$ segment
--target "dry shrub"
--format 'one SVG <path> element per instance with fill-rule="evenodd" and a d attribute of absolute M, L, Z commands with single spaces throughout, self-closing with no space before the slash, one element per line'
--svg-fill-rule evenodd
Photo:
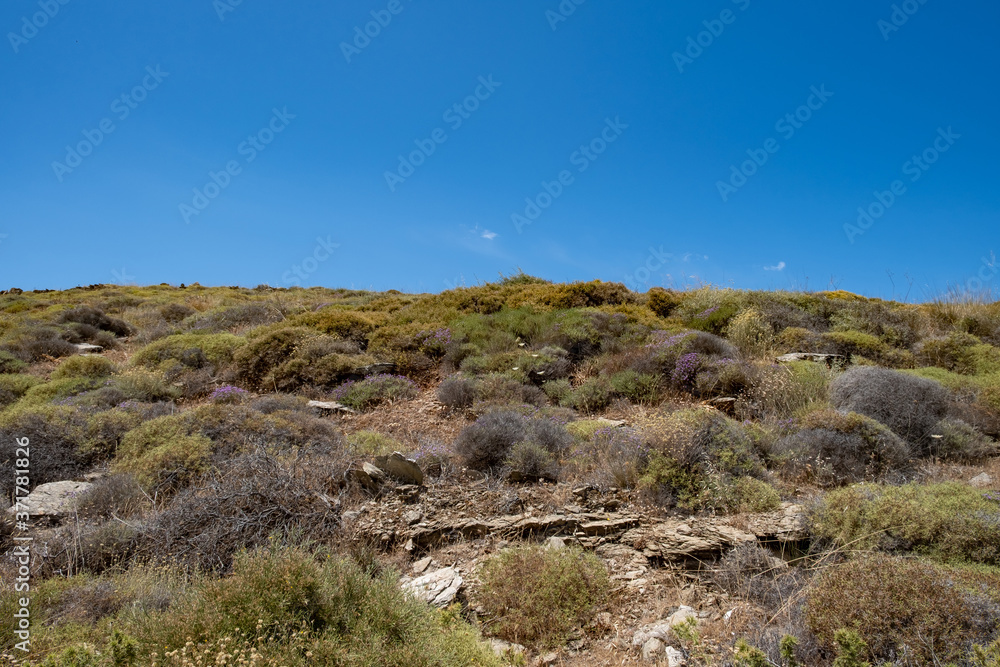
<path fill-rule="evenodd" d="M 450 409 L 463 409 L 471 407 L 476 397 L 476 389 L 474 380 L 455 375 L 444 380 L 439 386 L 436 392 L 438 400 Z"/>
<path fill-rule="evenodd" d="M 340 517 L 320 495 L 330 493 L 347 468 L 342 452 L 317 446 L 306 451 L 296 451 L 277 456 L 269 453 L 261 447 L 230 460 L 214 469 L 196 484 L 178 494 L 164 510 L 147 524 L 142 539 L 142 552 L 151 557 L 168 555 L 205 569 L 226 570 L 239 550 L 264 546 L 273 534 L 290 541 L 295 534 L 307 535 L 310 539 L 320 541 L 334 537 L 339 529 Z"/>
<path fill-rule="evenodd" d="M 783 607 L 803 586 L 807 578 L 799 568 L 791 567 L 776 557 L 766 548 L 756 543 L 745 543 L 732 550 L 719 561 L 713 571 L 712 580 L 723 590 L 731 595 L 753 602 L 772 615 Z"/>
<path fill-rule="evenodd" d="M 84 305 L 60 313 L 59 322 L 64 323 L 74 323 L 100 330 L 109 332 L 120 337 L 130 336 L 134 331 L 130 325 L 120 319 L 107 316 L 103 311 Z"/>
<path fill-rule="evenodd" d="M 0 476 L 0 493 L 9 497 L 14 492 L 14 482 L 15 440 L 27 438 L 30 450 L 30 478 L 31 488 L 44 483 L 76 479 L 86 471 L 89 463 L 88 457 L 79 451 L 78 444 L 84 437 L 84 416 L 69 407 L 41 406 L 36 408 L 12 408 L 0 418 L 0 442 L 6 443 L 0 461 L 10 473 Z"/>
<path fill-rule="evenodd" d="M 783 475 L 790 479 L 809 482 L 828 487 L 866 480 L 881 480 L 898 476 L 910 468 L 910 448 L 901 438 L 877 421 L 855 413 L 842 414 L 830 409 L 809 414 L 801 421 L 801 430 L 778 441 L 772 448 L 771 457 L 779 463 Z"/>
<path fill-rule="evenodd" d="M 751 307 L 741 312 L 729 322 L 727 329 L 727 338 L 740 349 L 743 354 L 753 357 L 762 356 L 768 352 L 774 341 L 774 332 L 772 326 L 757 309 Z"/>
<path fill-rule="evenodd" d="M 538 546 L 526 546 L 502 551 L 489 559 L 482 566 L 477 600 L 484 609 L 488 625 L 496 635 L 509 641 L 543 647 L 557 646 L 565 642 L 574 627 L 585 625 L 605 602 L 609 589 L 608 575 L 603 562 L 595 556 L 576 548 L 548 549 Z"/>
<path fill-rule="evenodd" d="M 831 402 L 839 409 L 860 413 L 876 420 L 887 426 L 903 439 L 925 450 L 929 447 L 930 437 L 936 424 L 947 415 L 948 395 L 940 383 L 887 369 L 871 367 L 852 367 L 834 380 L 831 386 Z"/>
<path fill-rule="evenodd" d="M 85 576 L 67 580 L 62 588 L 46 606 L 45 617 L 45 625 L 52 626 L 70 623 L 76 623 L 92 625 L 103 618 L 117 613 L 129 600 L 112 581 L 100 579 L 95 580 Z"/>
<path fill-rule="evenodd" d="M 552 455 L 559 454 L 572 444 L 572 437 L 563 425 L 546 418 L 529 419 L 516 412 L 501 410 L 484 414 L 477 421 L 463 429 L 456 440 L 455 449 L 469 468 L 484 471 L 499 471 L 507 461 L 516 444 L 527 442 L 537 445 Z"/>
<path fill-rule="evenodd" d="M 102 478 L 95 482 L 93 486 L 79 497 L 77 504 L 77 511 L 80 516 L 86 518 L 108 518 L 112 516 L 128 518 L 140 512 L 143 508 L 152 506 L 150 500 L 143 492 L 135 478 L 126 474 L 113 474 Z"/>
<path fill-rule="evenodd" d="M 991 604 L 984 605 L 955 584 L 947 570 L 927 563 L 884 555 L 871 555 L 856 558 L 829 569 L 819 576 L 809 592 L 806 611 L 807 624 L 827 648 L 833 648 L 835 632 L 842 629 L 854 629 L 868 645 L 868 658 L 879 661 L 902 661 L 906 664 L 940 664 L 960 658 L 974 640 L 987 641 L 997 625 L 997 607 Z"/>

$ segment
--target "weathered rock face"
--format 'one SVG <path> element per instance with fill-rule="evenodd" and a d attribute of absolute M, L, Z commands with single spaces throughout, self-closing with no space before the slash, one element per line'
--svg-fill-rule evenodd
<path fill-rule="evenodd" d="M 463 579 L 453 567 L 447 567 L 424 575 L 402 584 L 402 588 L 416 597 L 438 607 L 445 607 L 454 601 L 463 584 Z"/>
<path fill-rule="evenodd" d="M 416 462 L 406 458 L 400 452 L 395 452 L 388 456 L 376 457 L 375 464 L 389 476 L 405 484 L 411 484 L 419 486 L 423 484 L 424 476 L 423 472 Z"/>
<path fill-rule="evenodd" d="M 78 496 L 90 489 L 93 485 L 87 482 L 59 481 L 40 485 L 34 488 L 30 494 L 20 502 L 28 508 L 29 516 L 36 517 L 40 516 L 57 517 L 63 516 L 73 511 Z M 16 510 L 16 506 L 7 510 L 12 513 Z"/>
<path fill-rule="evenodd" d="M 990 475 L 984 472 L 972 478 L 968 483 L 975 488 L 986 488 L 993 484 L 994 481 Z"/>
<path fill-rule="evenodd" d="M 314 400 L 310 400 L 307 404 L 307 406 L 315 410 L 321 414 L 329 414 L 335 412 L 339 412 L 354 413 L 355 411 L 347 406 L 336 402 L 326 402 Z"/>

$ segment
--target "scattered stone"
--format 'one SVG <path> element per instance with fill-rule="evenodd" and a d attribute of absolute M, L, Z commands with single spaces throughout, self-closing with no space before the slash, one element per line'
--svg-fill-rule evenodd
<path fill-rule="evenodd" d="M 342 519 L 345 523 L 349 523 L 354 521 L 360 516 L 361 512 L 357 511 L 347 511 L 342 514 Z"/>
<path fill-rule="evenodd" d="M 552 665 L 556 663 L 558 659 L 558 655 L 554 652 L 550 652 L 541 656 L 540 660 L 540 664 L 545 666 Z"/>
<path fill-rule="evenodd" d="M 543 546 L 545 549 L 558 550 L 564 549 L 566 545 L 565 541 L 559 537 L 553 536 L 548 538 L 545 542 Z"/>
<path fill-rule="evenodd" d="M 432 558 L 429 556 L 414 562 L 412 567 L 414 574 L 420 574 L 424 573 L 431 564 Z"/>
<path fill-rule="evenodd" d="M 424 575 L 407 583 L 403 584 L 403 589 L 418 598 L 438 607 L 445 607 L 454 601 L 463 583 L 463 579 L 453 567 L 447 567 Z"/>
<path fill-rule="evenodd" d="M 984 472 L 972 478 L 969 482 L 970 485 L 976 488 L 985 488 L 993 484 L 993 478 L 988 474 Z"/>
<path fill-rule="evenodd" d="M 338 412 L 355 413 L 355 410 L 337 402 L 327 402 L 311 400 L 307 404 L 307 406 L 316 410 L 321 414 L 328 414 L 334 412 Z"/>
<path fill-rule="evenodd" d="M 398 486 L 395 488 L 395 492 L 404 502 L 408 503 L 415 502 L 419 496 L 421 487 L 407 484 Z"/>
<path fill-rule="evenodd" d="M 406 484 L 421 485 L 424 479 L 424 475 L 421 469 L 414 460 L 405 458 L 400 452 L 395 452 L 388 456 L 382 456 L 375 459 L 376 465 L 383 470 L 391 477 Z"/>
<path fill-rule="evenodd" d="M 97 354 L 103 352 L 103 346 L 93 344 L 85 343 L 74 344 L 78 354 Z"/>
<path fill-rule="evenodd" d="M 627 422 L 624 420 L 614 420 L 600 417 L 592 421 L 594 421 L 600 424 L 604 427 L 615 428 L 625 426 Z"/>
<path fill-rule="evenodd" d="M 668 618 L 667 623 L 671 628 L 684 623 L 689 619 L 694 618 L 696 621 L 698 618 L 698 614 L 692 607 L 681 605 L 677 611 L 675 612 Z"/>
<path fill-rule="evenodd" d="M 643 644 L 641 649 L 642 659 L 646 662 L 656 662 L 659 660 L 660 656 L 664 654 L 666 645 L 662 640 L 656 637 L 652 637 Z"/>
<path fill-rule="evenodd" d="M 60 517 L 73 511 L 78 496 L 90 489 L 93 485 L 87 482 L 61 481 L 37 485 L 28 496 L 20 501 L 22 505 L 26 506 L 29 516 L 35 517 L 39 516 Z M 17 505 L 7 510 L 11 513 L 17 512 Z"/>
<path fill-rule="evenodd" d="M 505 658 L 514 658 L 517 663 L 516 656 L 523 656 L 525 652 L 525 647 L 519 644 L 507 642 L 499 639 L 490 639 L 491 648 L 498 657 Z"/>
<path fill-rule="evenodd" d="M 411 526 L 420 523 L 423 519 L 424 516 L 422 511 L 414 509 L 403 514 L 401 518 L 404 523 Z"/>
<path fill-rule="evenodd" d="M 648 641 L 655 638 L 665 642 L 670 634 L 670 625 L 665 621 L 659 621 L 655 623 L 642 626 L 633 634 L 632 645 L 636 647 L 644 646 Z"/>
<path fill-rule="evenodd" d="M 668 667 L 682 667 L 687 664 L 683 653 L 677 649 L 671 646 L 667 646 L 665 651 L 667 656 L 667 661 Z"/>
<path fill-rule="evenodd" d="M 787 363 L 799 361 L 809 361 L 826 363 L 828 367 L 841 366 L 845 366 L 849 364 L 848 358 L 844 355 L 823 353 L 814 353 L 796 352 L 782 355 L 775 359 L 780 363 Z"/>

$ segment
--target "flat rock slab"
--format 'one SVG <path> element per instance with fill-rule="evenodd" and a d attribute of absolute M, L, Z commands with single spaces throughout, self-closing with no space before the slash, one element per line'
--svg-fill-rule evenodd
<path fill-rule="evenodd" d="M 95 354 L 103 352 L 103 347 L 98 345 L 83 343 L 79 344 L 75 344 L 74 346 L 79 354 Z"/>
<path fill-rule="evenodd" d="M 976 488 L 986 488 L 993 484 L 993 478 L 988 474 L 984 472 L 972 478 L 969 482 L 970 485 Z"/>
<path fill-rule="evenodd" d="M 388 475 L 398 481 L 419 486 L 423 483 L 424 477 L 423 471 L 415 461 L 408 459 L 399 452 L 394 452 L 388 456 L 376 457 L 375 461 L 376 465 Z"/>
<path fill-rule="evenodd" d="M 307 404 L 307 406 L 321 412 L 333 412 L 337 411 L 342 412 L 353 413 L 356 411 L 346 406 L 336 402 L 327 402 L 311 400 Z"/>
<path fill-rule="evenodd" d="M 73 511 L 78 496 L 90 489 L 93 485 L 87 482 L 59 481 L 40 485 L 34 488 L 28 496 L 20 501 L 27 507 L 29 516 L 49 516 L 56 517 L 65 515 Z M 13 507 L 7 510 L 12 513 L 17 509 Z"/>
<path fill-rule="evenodd" d="M 402 586 L 403 590 L 435 606 L 444 607 L 453 602 L 463 584 L 463 579 L 453 567 L 447 567 L 424 575 L 411 581 L 405 582 Z"/>

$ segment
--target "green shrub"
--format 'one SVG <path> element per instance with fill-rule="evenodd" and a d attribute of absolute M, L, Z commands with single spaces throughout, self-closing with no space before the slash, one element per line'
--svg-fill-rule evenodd
<path fill-rule="evenodd" d="M 928 450 L 929 454 L 947 460 L 974 462 L 996 454 L 1000 451 L 995 443 L 966 422 L 957 419 L 947 418 L 940 422 L 934 427 Z"/>
<path fill-rule="evenodd" d="M 131 368 L 118 373 L 113 378 L 112 383 L 115 388 L 119 390 L 125 400 L 130 400 L 146 402 L 169 401 L 178 398 L 181 394 L 181 390 L 169 384 L 163 372 L 147 370 L 143 368 Z"/>
<path fill-rule="evenodd" d="M 561 403 L 564 407 L 572 407 L 583 412 L 591 413 L 599 411 L 610 405 L 615 393 L 611 383 L 606 377 L 593 377 L 586 380 L 572 391 Z"/>
<path fill-rule="evenodd" d="M 94 389 L 102 384 L 100 380 L 92 378 L 66 378 L 52 380 L 48 382 L 34 385 L 24 394 L 22 403 L 26 405 L 39 405 L 66 400 L 90 390 Z"/>
<path fill-rule="evenodd" d="M 649 290 L 647 294 L 647 307 L 659 317 L 668 317 L 682 303 L 682 296 L 673 290 L 668 290 L 658 287 L 654 287 Z"/>
<path fill-rule="evenodd" d="M 971 562 L 992 565 L 1000 565 L 1000 506 L 985 499 L 982 493 L 964 484 L 951 482 L 930 485 L 910 484 L 898 487 L 861 484 L 829 492 L 815 511 L 812 522 L 815 535 L 839 545 L 859 549 L 913 550 L 945 562 Z"/>
<path fill-rule="evenodd" d="M 218 367 L 233 361 L 234 355 L 246 342 L 244 338 L 228 333 L 205 334 L 186 333 L 168 336 L 154 342 L 139 350 L 132 358 L 132 364 L 149 368 L 159 367 L 164 361 L 173 360 L 193 368 L 200 368 L 208 364 Z"/>
<path fill-rule="evenodd" d="M 562 309 L 601 306 L 607 304 L 614 305 L 635 302 L 635 295 L 621 283 L 605 283 L 599 280 L 588 282 L 577 282 L 555 286 L 554 292 L 543 301 L 552 307 Z"/>
<path fill-rule="evenodd" d="M 914 664 L 939 664 L 960 658 L 964 649 L 974 638 L 976 627 L 982 620 L 976 618 L 975 602 L 955 584 L 947 570 L 916 560 L 903 559 L 884 555 L 870 555 L 853 559 L 825 570 L 812 585 L 808 593 L 805 613 L 808 626 L 824 646 L 837 649 L 843 659 L 839 664 L 849 665 L 866 658 L 879 661 L 894 660 L 903 654 Z M 854 638 L 846 636 L 845 629 L 857 634 Z"/>
<path fill-rule="evenodd" d="M 84 378 L 98 379 L 111 376 L 115 371 L 115 364 L 105 357 L 94 355 L 81 356 L 75 355 L 65 360 L 52 372 L 51 379 Z"/>
<path fill-rule="evenodd" d="M 0 374 L 0 408 L 15 402 L 23 396 L 33 387 L 43 382 L 34 376 L 23 374 Z"/>
<path fill-rule="evenodd" d="M 827 487 L 862 481 L 881 480 L 909 469 L 911 453 L 908 444 L 889 429 L 873 419 L 853 412 L 844 414 L 831 410 L 823 410 L 811 413 L 801 420 L 800 430 L 780 440 L 772 447 L 771 456 L 779 465 L 783 475 L 790 479 L 808 482 Z"/>
<path fill-rule="evenodd" d="M 362 430 L 349 435 L 347 441 L 353 452 L 360 456 L 371 457 L 390 455 L 394 452 L 403 452 L 405 449 L 402 443 L 391 437 L 374 431 Z"/>
<path fill-rule="evenodd" d="M 649 452 L 649 464 L 641 480 L 641 485 L 662 498 L 664 493 L 683 508 L 725 508 L 727 504 L 725 488 L 732 479 L 744 476 L 761 476 L 763 467 L 754 450 L 753 443 L 744 429 L 736 422 L 715 411 L 700 409 L 689 409 L 655 417 L 642 431 L 643 443 Z"/>
<path fill-rule="evenodd" d="M 500 410 L 486 413 L 461 431 L 455 443 L 455 449 L 468 467 L 483 471 L 497 471 L 508 461 L 514 447 L 519 443 L 528 442 L 538 446 L 553 455 L 558 455 L 572 445 L 572 437 L 563 425 L 544 417 L 530 419 L 510 410 Z M 525 462 L 530 452 L 524 452 Z"/>
<path fill-rule="evenodd" d="M 331 394 L 333 399 L 356 410 L 368 410 L 387 402 L 412 399 L 418 395 L 418 389 L 414 382 L 403 376 L 383 374 L 378 374 L 357 382 L 350 381 L 335 389 Z"/>
<path fill-rule="evenodd" d="M 473 380 L 456 374 L 445 379 L 438 387 L 436 394 L 439 401 L 450 409 L 465 409 L 473 406 L 476 396 L 476 386 Z"/>
<path fill-rule="evenodd" d="M 769 512 L 779 509 L 781 505 L 781 498 L 776 489 L 767 482 L 749 476 L 739 478 L 730 487 L 728 491 L 730 496 L 729 507 L 731 511 L 745 513 L 754 513 Z"/>
<path fill-rule="evenodd" d="M 507 472 L 507 480 L 514 482 L 523 482 L 543 480 L 557 481 L 559 473 L 559 466 L 554 454 L 536 442 L 523 441 L 513 444 L 504 462 L 504 468 Z"/>
<path fill-rule="evenodd" d="M 906 350 L 897 350 L 876 336 L 867 333 L 856 331 L 833 331 L 822 335 L 822 339 L 830 351 L 848 357 L 859 356 L 882 365 L 898 368 L 908 368 L 914 365 L 913 355 Z"/>
<path fill-rule="evenodd" d="M 620 394 L 634 403 L 645 404 L 655 404 L 660 399 L 662 388 L 661 380 L 657 375 L 650 373 L 639 373 L 631 368 L 614 374 L 610 378 L 610 384 L 615 393 Z"/>
<path fill-rule="evenodd" d="M 480 587 L 476 597 L 484 609 L 487 624 L 496 635 L 509 641 L 542 647 L 552 647 L 564 643 L 575 626 L 584 626 L 604 603 L 609 590 L 608 576 L 603 562 L 595 556 L 575 548 L 546 549 L 536 545 L 503 550 L 483 563 L 480 573 Z"/>
<path fill-rule="evenodd" d="M 27 364 L 23 361 L 8 351 L 0 349 L 0 374 L 17 373 L 27 368 Z"/>
<path fill-rule="evenodd" d="M 555 403 L 560 405 L 565 402 L 569 402 L 569 397 L 573 390 L 572 386 L 569 380 L 563 379 L 545 382 L 541 387 L 546 396 Z"/>
<path fill-rule="evenodd" d="M 235 351 L 233 358 L 234 364 L 241 380 L 246 386 L 252 389 L 274 390 L 274 378 L 270 375 L 274 369 L 294 356 L 299 345 L 307 339 L 315 335 L 313 331 L 304 327 L 285 327 L 279 329 L 264 331 L 251 337 L 247 344 Z"/>
<path fill-rule="evenodd" d="M 183 486 L 199 473 L 207 468 L 208 457 L 212 450 L 212 441 L 201 434 L 193 433 L 180 415 L 167 415 L 144 423 L 124 436 L 118 450 L 113 469 L 117 472 L 132 474 L 146 489 L 173 491 Z"/>
<path fill-rule="evenodd" d="M 374 579 L 349 558 L 314 555 L 299 547 L 274 547 L 240 555 L 234 563 L 232 574 L 222 578 L 199 578 L 183 596 L 163 611 L 129 617 L 126 629 L 137 642 L 143 656 L 155 651 L 162 656 L 185 649 L 193 664 L 220 664 L 220 655 L 241 656 L 249 664 L 251 651 L 259 653 L 258 664 L 308 664 L 383 665 L 390 667 L 439 664 L 443 667 L 500 666 L 500 661 L 474 631 L 452 612 L 440 612 L 406 595 L 398 588 L 397 575 L 390 571 Z M 179 658 L 165 664 L 181 665 Z"/>

